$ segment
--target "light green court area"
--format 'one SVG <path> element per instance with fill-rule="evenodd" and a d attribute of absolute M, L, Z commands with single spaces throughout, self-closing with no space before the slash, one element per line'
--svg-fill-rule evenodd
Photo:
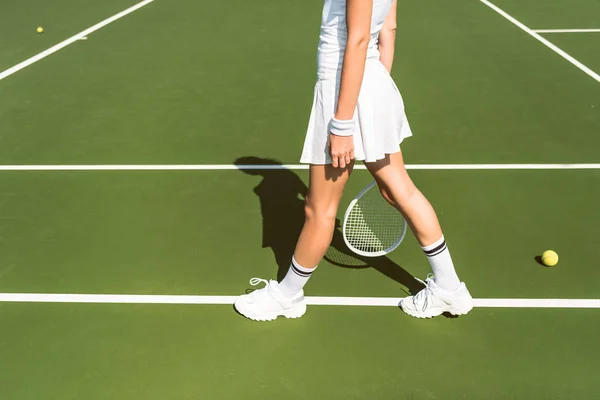
<path fill-rule="evenodd" d="M 544 34 L 544 37 L 551 41 L 593 70 L 600 71 L 600 51 L 597 50 L 600 48 L 600 32 L 595 33 L 579 33 L 557 34 Z M 598 114 L 598 102 L 590 102 L 589 108 Z M 600 26 L 600 17 L 598 22 L 597 26 Z"/>
<path fill-rule="evenodd" d="M 7 69 L 20 62 L 39 53 L 103 20 L 136 3 L 134 0 L 105 0 L 101 1 L 83 0 L 76 1 L 70 0 L 54 0 L 50 3 L 37 0 L 21 0 L 2 3 L 1 14 L 0 35 L 3 39 L 0 48 L 0 71 Z M 36 34 L 38 26 L 44 28 L 43 34 Z"/>
<path fill-rule="evenodd" d="M 217 2 L 179 1 L 157 1 L 91 35 L 87 41 L 76 43 L 3 81 L 0 102 L 1 159 L 8 164 L 123 164 L 231 163 L 237 156 L 250 154 L 290 162 L 298 162 L 313 95 L 320 1 L 301 2 L 266 0 L 251 4 L 241 0 L 231 1 L 226 7 Z M 599 155 L 589 132 L 596 132 L 600 122 L 600 112 L 590 106 L 600 103 L 600 91 L 586 75 L 477 1 L 402 3 L 399 12 L 398 52 L 393 74 L 403 94 L 415 137 L 405 142 L 406 162 L 423 163 L 575 162 L 596 162 Z M 30 40 L 26 34 L 14 40 Z"/>
<path fill-rule="evenodd" d="M 540 29 L 571 29 L 598 28 L 600 25 L 600 20 L 597 15 L 600 15 L 600 4 L 595 0 L 549 0 L 545 1 L 531 0 L 496 0 L 492 2 L 530 28 L 535 30 Z"/>
<path fill-rule="evenodd" d="M 276 277 L 278 260 L 285 273 L 303 220 L 302 194 L 305 190 L 307 173 L 282 170 L 253 175 L 238 171 L 166 172 L 5 172 L 0 174 L 2 222 L 0 247 L 5 269 L 10 268 L 0 282 L 4 292 L 199 294 L 235 294 L 245 289 L 251 276 Z M 596 201 L 600 194 L 600 171 L 413 171 L 413 178 L 435 205 L 461 274 L 477 297 L 522 298 L 596 298 L 600 274 L 594 261 L 600 257 L 600 249 L 595 239 L 600 213 Z M 423 278 L 428 271 L 428 264 L 412 234 L 390 258 L 372 260 L 373 268 L 349 268 L 362 263 L 348 255 L 338 235 L 334 246 L 341 252 L 330 252 L 336 265 L 324 264 L 306 292 L 311 295 L 404 297 L 406 289 L 415 288 L 413 276 Z M 554 248 L 561 257 L 560 267 L 549 269 L 538 264 L 534 258 L 547 248 Z M 366 171 L 356 171 L 347 190 L 344 204 L 370 181 Z"/>
<path fill-rule="evenodd" d="M 412 319 L 394 307 L 311 306 L 303 319 L 260 324 L 241 318 L 229 305 L 54 304 L 0 303 L 0 400 L 55 399 L 593 399 L 600 391 L 597 376 L 600 327 L 599 309 L 477 308 L 463 318 Z M 157 0 L 0 82 L 0 165 L 137 164 L 239 164 L 246 157 L 297 164 L 312 102 L 321 0 L 198 1 Z M 285 273 L 303 218 L 303 197 L 309 176 L 304 170 L 248 171 L 0 171 L 0 293 L 31 293 L 237 295 L 245 292 L 252 277 L 275 278 Z M 409 164 L 600 163 L 600 84 L 477 0 L 400 1 L 397 51 L 393 75 L 403 95 L 414 136 L 402 144 Z M 515 170 L 411 170 L 414 181 L 435 206 L 460 275 L 476 298 L 525 299 L 600 299 L 600 233 L 600 170 Z M 135 4 L 131 1 L 29 0 L 0 5 L 0 72 Z M 412 234 L 387 258 L 362 260 L 349 254 L 337 232 L 331 248 L 306 290 L 309 296 L 402 297 L 419 288 L 414 277 L 423 279 L 430 268 Z M 597 0 L 495 0 L 496 4 L 532 29 L 600 28 Z M 547 38 L 593 70 L 600 73 L 599 34 L 543 34 Z M 339 213 L 370 180 L 367 171 L 357 169 L 351 179 Z M 535 260 L 545 249 L 557 250 L 561 262 L 552 269 Z"/>
<path fill-rule="evenodd" d="M 497 0 L 495 3 L 531 29 L 536 30 L 579 29 L 600 29 L 600 2 L 593 0 L 552 0 L 543 2 L 534 0 Z M 600 69 L 600 32 L 590 33 L 541 33 L 541 35 L 597 73 Z M 599 115 L 597 101 L 590 104 L 591 111 Z M 546 64 L 540 68 L 547 69 Z M 532 42 L 536 41 L 531 37 Z M 561 60 L 558 56 L 557 60 Z"/>
<path fill-rule="evenodd" d="M 401 316 L 393 309 L 370 308 L 316 307 L 301 320 L 284 320 L 262 325 L 242 319 L 225 306 L 20 305 L 3 303 L 0 307 L 4 323 L 10 326 L 0 341 L 2 357 L 0 389 L 11 398 L 25 399 L 42 396 L 47 399 L 81 398 L 158 399 L 171 398 L 184 399 L 271 398 L 308 399 L 469 398 L 502 399 L 542 398 L 548 399 L 594 398 L 599 388 L 594 367 L 598 365 L 592 350 L 596 348 L 599 326 L 590 322 L 597 317 L 597 310 L 477 310 L 467 318 L 420 321 Z"/>

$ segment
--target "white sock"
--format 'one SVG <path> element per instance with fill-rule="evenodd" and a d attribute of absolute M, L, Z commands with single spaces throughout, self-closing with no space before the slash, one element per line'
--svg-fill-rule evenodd
<path fill-rule="evenodd" d="M 443 234 L 440 239 L 433 244 L 423 247 L 422 248 L 429 260 L 434 276 L 435 283 L 442 289 L 448 291 L 455 291 L 459 286 L 461 282 L 457 275 L 448 249 Z"/>
<path fill-rule="evenodd" d="M 288 271 L 284 279 L 280 282 L 279 287 L 283 294 L 287 297 L 292 297 L 302 290 L 305 285 L 310 277 L 312 273 L 316 268 L 310 269 L 300 266 L 296 261 L 294 257 L 292 257 L 292 262 Z"/>

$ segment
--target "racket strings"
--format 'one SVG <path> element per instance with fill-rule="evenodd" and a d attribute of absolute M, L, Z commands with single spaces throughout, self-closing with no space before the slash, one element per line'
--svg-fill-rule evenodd
<path fill-rule="evenodd" d="M 377 190 L 370 190 L 359 198 L 349 212 L 346 222 L 346 237 L 350 245 L 356 249 L 366 253 L 373 253 L 384 252 L 393 247 L 397 244 L 405 223 L 404 219 L 400 213 L 383 199 Z"/>

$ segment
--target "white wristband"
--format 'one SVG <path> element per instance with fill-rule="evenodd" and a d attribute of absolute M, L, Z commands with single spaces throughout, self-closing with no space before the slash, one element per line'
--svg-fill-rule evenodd
<path fill-rule="evenodd" d="M 356 125 L 354 120 L 339 120 L 332 116 L 330 123 L 330 132 L 337 136 L 352 136 L 354 133 Z"/>

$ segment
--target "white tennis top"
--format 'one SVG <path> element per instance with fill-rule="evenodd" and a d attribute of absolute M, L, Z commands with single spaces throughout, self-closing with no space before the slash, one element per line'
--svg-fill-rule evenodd
<path fill-rule="evenodd" d="M 344 51 L 347 41 L 346 8 L 346 0 L 325 0 L 322 17 L 317 59 L 318 73 L 319 79 L 332 79 L 339 78 L 338 76 L 342 66 Z M 390 10 L 393 0 L 373 0 L 373 10 L 371 22 L 371 38 L 368 49 L 367 58 L 379 58 L 379 52 L 377 46 L 379 34 L 381 30 L 386 17 Z"/>

